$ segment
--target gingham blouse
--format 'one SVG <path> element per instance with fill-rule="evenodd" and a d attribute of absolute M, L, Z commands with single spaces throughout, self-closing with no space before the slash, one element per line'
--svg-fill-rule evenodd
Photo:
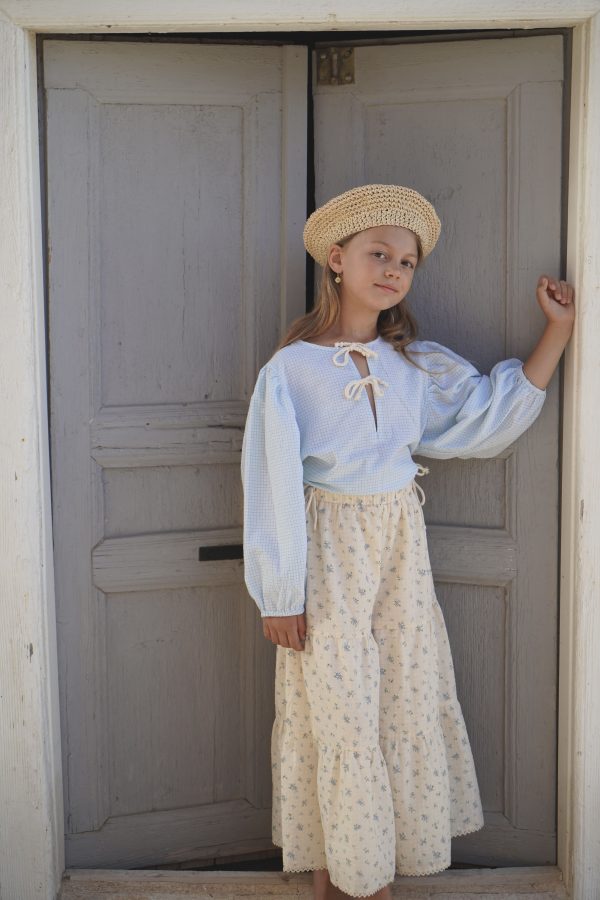
<path fill-rule="evenodd" d="M 370 342 L 338 342 L 332 347 L 299 340 L 278 350 L 259 371 L 248 409 L 241 455 L 241 475 L 244 495 L 243 536 L 245 583 L 262 616 L 302 614 L 305 603 L 307 545 L 305 484 L 336 492 L 365 494 L 396 490 L 408 484 L 420 468 L 412 454 L 439 459 L 495 456 L 518 438 L 538 417 L 547 393 L 528 380 L 517 357 L 495 363 L 489 375 L 481 374 L 474 365 L 450 349 L 432 340 L 413 341 L 407 349 L 426 351 L 412 357 L 427 373 L 413 366 L 381 336 Z M 365 356 L 370 374 L 362 378 L 351 354 L 353 349 Z M 373 413 L 365 385 L 372 383 L 377 421 Z"/>

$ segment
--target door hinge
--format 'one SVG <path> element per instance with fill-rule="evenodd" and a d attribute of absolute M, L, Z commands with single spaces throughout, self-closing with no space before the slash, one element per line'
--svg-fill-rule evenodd
<path fill-rule="evenodd" d="M 354 47 L 332 47 L 317 50 L 317 84 L 345 84 L 354 83 Z"/>

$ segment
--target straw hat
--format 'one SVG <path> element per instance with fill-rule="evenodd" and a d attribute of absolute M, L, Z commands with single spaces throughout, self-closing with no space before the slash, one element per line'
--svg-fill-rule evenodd
<path fill-rule="evenodd" d="M 421 239 L 424 257 L 428 256 L 437 242 L 441 229 L 441 223 L 431 203 L 415 190 L 404 186 L 385 184 L 368 184 L 353 188 L 331 199 L 312 213 L 307 220 L 303 232 L 304 245 L 312 257 L 322 266 L 326 265 L 330 246 L 345 237 L 368 228 L 383 225 L 393 225 L 402 226 L 415 232 Z"/>

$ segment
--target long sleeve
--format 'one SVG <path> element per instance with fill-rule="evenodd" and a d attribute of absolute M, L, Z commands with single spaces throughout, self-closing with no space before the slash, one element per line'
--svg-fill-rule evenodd
<path fill-rule="evenodd" d="M 263 616 L 283 616 L 303 613 L 305 606 L 307 543 L 303 471 L 300 447 L 300 435 L 293 405 L 283 378 L 267 363 L 259 373 L 250 402 L 242 445 L 241 474 L 244 496 L 243 543 L 245 584 Z"/>
<path fill-rule="evenodd" d="M 421 341 L 422 348 L 431 351 L 430 356 L 418 356 L 418 362 L 436 373 L 429 375 L 426 406 L 425 427 L 417 446 L 410 451 L 415 454 L 433 458 L 450 458 L 493 457 L 515 441 L 534 421 L 541 411 L 547 391 L 536 386 L 524 374 L 522 361 L 516 358 L 503 360 L 494 365 L 489 375 L 481 374 L 472 364 L 452 350 L 434 341 Z"/>

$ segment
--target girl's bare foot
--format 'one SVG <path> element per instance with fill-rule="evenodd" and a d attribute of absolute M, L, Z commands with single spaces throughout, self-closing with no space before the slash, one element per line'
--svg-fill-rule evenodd
<path fill-rule="evenodd" d="M 339 889 L 339 888 L 331 883 L 327 869 L 313 870 L 314 900 L 357 900 Z M 392 900 L 391 887 L 388 885 L 378 891 L 374 894 L 368 895 L 368 900 Z"/>
<path fill-rule="evenodd" d="M 328 890 L 330 886 L 329 873 L 327 869 L 321 869 L 317 870 L 313 870 L 313 896 L 314 900 L 328 900 L 329 895 Z"/>

